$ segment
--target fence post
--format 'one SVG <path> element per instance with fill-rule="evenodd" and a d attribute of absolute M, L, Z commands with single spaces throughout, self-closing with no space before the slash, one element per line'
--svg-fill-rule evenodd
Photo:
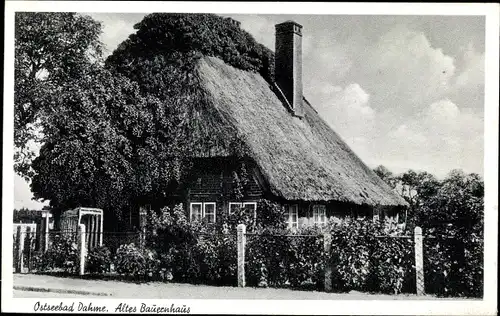
<path fill-rule="evenodd" d="M 15 243 L 15 256 L 14 260 L 15 266 L 15 270 L 16 274 L 21 272 L 22 264 L 22 258 L 21 243 L 21 234 L 22 236 L 21 226 L 17 226 L 16 228 Z"/>
<path fill-rule="evenodd" d="M 416 282 L 416 291 L 417 295 L 421 295 L 425 294 L 424 268 L 423 263 L 423 244 L 422 229 L 417 226 L 414 230 L 415 255 Z"/>
<path fill-rule="evenodd" d="M 245 287 L 245 253 L 246 235 L 245 237 L 246 231 L 246 226 L 243 224 L 239 224 L 237 227 L 237 271 L 238 287 Z"/>
<path fill-rule="evenodd" d="M 49 211 L 47 211 L 42 213 L 42 217 L 46 220 L 43 221 L 44 233 L 44 243 L 43 250 L 45 253 L 48 249 L 49 245 L 49 229 L 50 219 L 52 216 Z"/>
<path fill-rule="evenodd" d="M 26 230 L 23 229 L 23 227 L 19 227 L 21 228 L 20 233 L 19 243 L 18 252 L 18 261 L 19 267 L 18 269 L 20 273 L 26 273 L 24 266 L 24 262 L 25 258 L 24 253 L 25 240 L 26 234 Z"/>
<path fill-rule="evenodd" d="M 79 275 L 84 275 L 85 271 L 85 267 L 86 247 L 86 232 L 85 225 L 83 224 L 79 224 L 78 228 L 77 241 L 78 245 L 79 263 Z"/>
<path fill-rule="evenodd" d="M 323 237 L 324 239 L 324 288 L 326 292 L 330 292 L 332 289 L 332 268 L 330 258 L 331 247 L 332 237 L 331 233 L 325 233 Z"/>

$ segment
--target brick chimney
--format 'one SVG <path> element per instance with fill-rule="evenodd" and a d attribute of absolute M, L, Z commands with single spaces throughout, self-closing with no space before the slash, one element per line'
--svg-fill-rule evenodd
<path fill-rule="evenodd" d="M 226 20 L 230 22 L 228 23 L 230 23 L 237 27 L 238 28 L 239 28 L 241 24 L 242 23 L 229 17 L 227 17 Z"/>
<path fill-rule="evenodd" d="M 288 21 L 275 25 L 276 32 L 275 39 L 275 79 L 276 83 L 287 102 L 293 115 L 299 117 L 303 117 L 303 106 L 302 101 L 303 97 L 302 76 L 302 26 L 294 21 Z"/>

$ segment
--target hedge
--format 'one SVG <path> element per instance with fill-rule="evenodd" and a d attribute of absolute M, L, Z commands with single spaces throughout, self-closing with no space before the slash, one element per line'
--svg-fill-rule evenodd
<path fill-rule="evenodd" d="M 387 223 L 377 224 L 364 220 L 343 220 L 320 227 L 313 226 L 291 231 L 284 226 L 279 218 L 267 219 L 276 225 L 260 226 L 255 224 L 247 235 L 246 254 L 246 278 L 248 286 L 259 287 L 281 287 L 324 290 L 324 265 L 329 264 L 332 268 L 332 285 L 335 292 L 355 291 L 394 294 L 415 292 L 415 279 L 413 234 L 405 235 Z M 122 245 L 114 255 L 105 247 L 95 249 L 89 252 L 87 259 L 87 271 L 99 275 L 110 272 L 110 265 L 115 267 L 116 272 L 128 278 L 182 282 L 215 285 L 236 285 L 237 265 L 236 224 L 249 220 L 243 211 L 218 224 L 198 223 L 189 222 L 181 206 L 177 206 L 172 209 L 165 208 L 158 214 L 153 212 L 149 215 L 148 232 L 145 247 L 140 248 L 133 244 Z M 426 292 L 442 296 L 482 296 L 482 267 L 478 264 L 482 258 L 482 246 L 471 249 L 455 239 L 424 238 L 424 264 Z M 52 242 L 52 248 L 38 259 L 39 270 L 44 271 L 56 268 L 75 272 L 77 259 L 76 244 L 60 236 Z M 331 253 L 324 254 L 324 237 L 327 232 L 332 235 Z M 280 208 L 275 204 L 262 202 L 263 207 L 270 209 Z"/>

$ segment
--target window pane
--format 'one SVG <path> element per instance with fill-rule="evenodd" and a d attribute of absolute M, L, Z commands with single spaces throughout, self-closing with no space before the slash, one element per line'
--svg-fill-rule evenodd
<path fill-rule="evenodd" d="M 326 223 L 326 209 L 325 205 L 314 205 L 313 208 L 313 220 L 315 224 L 322 224 Z"/>
<path fill-rule="evenodd" d="M 240 206 L 241 208 L 241 203 L 230 202 L 229 205 L 229 214 L 233 214 L 236 210 L 237 211 Z"/>
<path fill-rule="evenodd" d="M 215 223 L 215 203 L 205 203 L 204 206 L 204 216 L 208 223 Z"/>
<path fill-rule="evenodd" d="M 197 221 L 201 220 L 202 216 L 202 204 L 200 203 L 191 203 L 191 221 Z"/>
<path fill-rule="evenodd" d="M 298 205 L 289 205 L 288 208 L 288 218 L 287 220 L 289 227 L 293 228 L 297 228 L 298 226 Z"/>
<path fill-rule="evenodd" d="M 247 216 L 251 217 L 255 217 L 256 215 L 256 205 L 253 203 L 243 203 L 243 207 Z"/>

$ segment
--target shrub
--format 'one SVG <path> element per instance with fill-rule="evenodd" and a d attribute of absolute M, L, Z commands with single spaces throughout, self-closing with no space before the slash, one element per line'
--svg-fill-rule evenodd
<path fill-rule="evenodd" d="M 148 224 L 153 234 L 147 238 L 147 246 L 153 248 L 158 255 L 159 268 L 171 273 L 174 280 L 184 282 L 216 284 L 234 284 L 236 279 L 236 243 L 235 230 L 230 231 L 229 224 L 202 224 L 189 222 L 181 206 L 177 205 L 173 208 L 163 208 L 159 215 L 151 211 Z M 234 216 L 233 221 L 237 223 L 238 219 Z"/>
<path fill-rule="evenodd" d="M 65 272 L 73 273 L 76 272 L 78 261 L 78 250 L 74 239 L 69 236 L 56 235 L 51 238 L 51 242 L 48 250 L 34 259 L 34 266 L 37 271 L 44 272 L 57 270 L 61 270 Z"/>
<path fill-rule="evenodd" d="M 394 238 L 390 235 L 401 235 L 401 232 L 392 230 L 382 225 L 376 224 L 366 220 L 358 220 L 346 219 L 339 222 L 329 224 L 332 235 L 332 244 L 329 262 L 332 266 L 332 283 L 337 291 L 347 291 L 352 290 L 391 293 L 398 293 L 402 291 L 413 273 L 413 263 L 411 239 Z"/>
<path fill-rule="evenodd" d="M 247 238 L 247 252 L 246 257 L 248 263 L 246 273 L 248 284 L 252 286 L 270 286 L 277 287 L 288 286 L 296 288 L 304 287 L 309 284 L 313 284 L 317 287 L 322 287 L 323 269 L 323 241 L 317 228 L 307 228 L 293 232 L 285 229 L 275 228 L 262 228 Z M 311 235 L 310 237 L 300 235 Z"/>
<path fill-rule="evenodd" d="M 214 233 L 200 236 L 196 245 L 193 250 L 196 262 L 195 263 L 199 268 L 200 275 L 199 280 L 205 283 L 223 285 L 234 285 L 236 282 L 237 258 L 236 239 L 234 235 L 224 234 L 216 232 Z"/>
<path fill-rule="evenodd" d="M 105 247 L 100 247 L 92 249 L 88 254 L 86 260 L 86 270 L 91 273 L 101 274 L 105 273 L 110 272 L 110 266 L 112 261 L 111 258 L 111 253 L 108 248 L 104 246 Z"/>
<path fill-rule="evenodd" d="M 115 260 L 116 271 L 120 274 L 137 278 L 152 278 L 159 274 L 158 267 L 158 263 L 152 251 L 148 250 L 139 249 L 133 244 L 122 245 L 118 248 Z"/>

